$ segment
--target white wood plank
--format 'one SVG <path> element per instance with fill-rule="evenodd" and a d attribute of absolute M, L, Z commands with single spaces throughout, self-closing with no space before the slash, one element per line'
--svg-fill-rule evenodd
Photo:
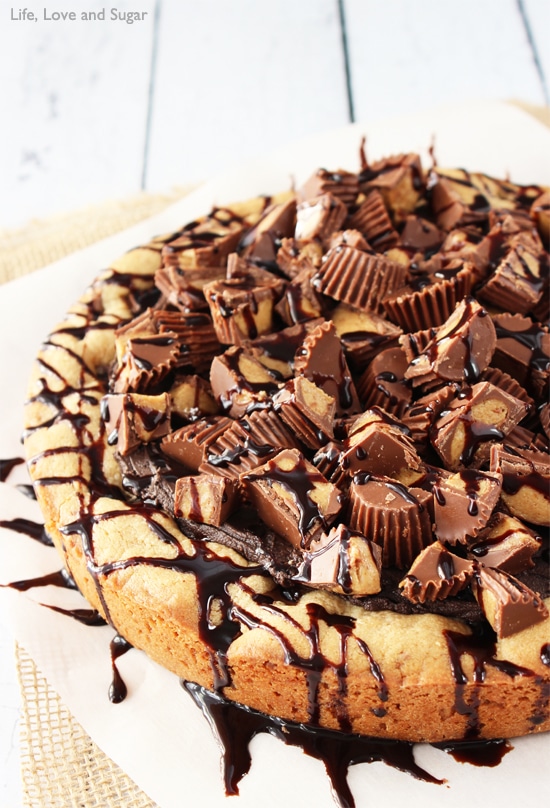
<path fill-rule="evenodd" d="M 348 118 L 344 62 L 337 0 L 276 0 L 266 3 L 249 0 L 204 0 L 198 1 L 164 0 L 162 8 L 150 157 L 147 187 L 157 189 L 175 184 L 206 179 L 244 159 L 314 132 L 347 124 Z"/>
<path fill-rule="evenodd" d="M 528 21 L 535 45 L 544 79 L 546 91 L 546 104 L 550 106 L 550 0 L 523 0 L 523 6 Z"/>
<path fill-rule="evenodd" d="M 11 21 L 9 8 L 4 4 L 0 29 L 0 96 L 4 118 L 0 133 L 0 173 L 3 193 L 0 202 L 0 226 L 17 225 L 37 216 L 42 216 L 133 192 L 140 188 L 149 85 L 154 0 L 118 0 L 116 9 L 125 11 L 138 8 L 148 13 L 144 20 L 131 24 L 110 20 L 110 8 L 106 7 L 106 20 L 87 21 L 77 20 L 47 21 L 43 19 L 44 0 L 27 0 L 27 8 L 37 13 L 38 21 Z M 104 7 L 102 0 L 90 0 L 85 4 L 58 4 L 56 8 L 98 10 Z"/>
<path fill-rule="evenodd" d="M 345 0 L 346 23 L 356 120 L 369 120 L 416 111 L 452 101 L 517 99 L 537 104 L 544 103 L 543 93 L 516 0 L 413 0 Z"/>

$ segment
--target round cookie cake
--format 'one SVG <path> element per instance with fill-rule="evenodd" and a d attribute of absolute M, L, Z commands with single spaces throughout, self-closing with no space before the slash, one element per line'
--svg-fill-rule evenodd
<path fill-rule="evenodd" d="M 25 452 L 46 527 L 78 588 L 123 638 L 184 680 L 271 716 L 342 732 L 414 742 L 511 737 L 549 730 L 550 641 L 548 555 L 550 515 L 550 335 L 548 330 L 550 195 L 545 189 L 437 167 L 423 168 L 417 154 L 400 154 L 369 164 L 361 148 L 357 172 L 319 170 L 299 189 L 211 210 L 208 214 L 123 255 L 102 271 L 42 346 L 31 379 L 25 417 Z"/>

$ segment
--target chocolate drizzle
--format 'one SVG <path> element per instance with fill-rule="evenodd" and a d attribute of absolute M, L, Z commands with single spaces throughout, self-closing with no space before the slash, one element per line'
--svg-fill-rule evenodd
<path fill-rule="evenodd" d="M 289 745 L 300 747 L 306 754 L 323 762 L 330 781 L 336 804 L 343 808 L 354 808 L 355 801 L 347 780 L 348 770 L 351 765 L 381 761 L 422 781 L 439 785 L 445 782 L 434 777 L 416 763 L 413 752 L 413 744 L 401 741 L 383 740 L 294 723 L 260 713 L 242 705 L 227 700 L 190 682 L 182 682 L 183 687 L 191 696 L 206 717 L 216 736 L 222 752 L 224 784 L 227 796 L 239 794 L 239 782 L 250 771 L 251 761 L 249 745 L 253 738 L 260 733 L 267 733 Z"/>

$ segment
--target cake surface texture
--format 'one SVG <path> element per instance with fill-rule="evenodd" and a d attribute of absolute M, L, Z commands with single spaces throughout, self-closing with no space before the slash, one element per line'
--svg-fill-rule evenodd
<path fill-rule="evenodd" d="M 45 526 L 80 592 L 125 640 L 183 679 L 268 715 L 341 732 L 414 742 L 507 738 L 550 730 L 550 585 L 547 556 L 550 513 L 549 191 L 458 169 L 424 168 L 417 154 L 399 154 L 369 164 L 361 147 L 357 172 L 319 169 L 298 189 L 214 209 L 175 232 L 159 236 L 116 259 L 96 278 L 44 342 L 32 370 L 25 412 L 25 453 Z"/>

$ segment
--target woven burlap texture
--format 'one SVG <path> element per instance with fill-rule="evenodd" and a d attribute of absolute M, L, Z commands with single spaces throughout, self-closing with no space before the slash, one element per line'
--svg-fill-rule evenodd
<path fill-rule="evenodd" d="M 109 758 L 102 752 L 73 717 L 23 648 L 16 644 L 16 660 L 21 692 L 20 744 L 21 756 L 22 795 L 24 808 L 157 808 L 156 804 Z M 20 230 L 0 231 L 0 283 L 17 278 L 128 227 L 162 210 L 188 193 L 191 188 L 184 188 L 162 195 L 141 194 L 121 202 L 111 202 L 62 216 L 32 223 Z"/>
<path fill-rule="evenodd" d="M 26 808 L 140 808 L 158 808 L 115 763 L 102 752 L 73 718 L 59 697 L 38 670 L 29 655 L 20 645 L 16 645 L 16 661 L 22 697 L 22 711 L 20 727 L 21 767 L 23 786 L 23 803 Z"/>

